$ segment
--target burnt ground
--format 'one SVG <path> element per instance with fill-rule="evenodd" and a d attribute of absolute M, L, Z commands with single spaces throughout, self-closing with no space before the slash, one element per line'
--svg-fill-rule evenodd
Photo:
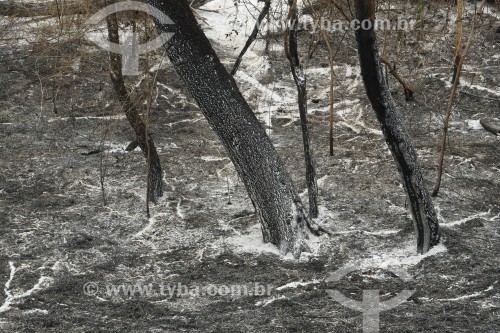
<path fill-rule="evenodd" d="M 283 257 L 259 240 L 258 220 L 225 151 L 168 63 L 159 71 L 151 127 L 165 173 L 165 197 L 151 208 L 152 219 L 145 218 L 145 162 L 139 151 L 124 152 L 133 135 L 114 98 L 104 66 L 107 55 L 88 44 L 75 59 L 76 46 L 68 42 L 59 55 L 66 71 L 54 80 L 52 50 L 37 53 L 36 45 L 3 44 L 1 50 L 0 133 L 0 332 L 362 332 L 362 313 L 342 306 L 326 293 L 333 288 L 360 302 L 364 289 L 379 289 L 382 300 L 390 299 L 404 289 L 416 290 L 406 302 L 380 314 L 380 332 L 500 332 L 500 140 L 476 125 L 480 118 L 500 119 L 498 16 L 489 15 L 482 24 L 463 73 L 464 80 L 452 118 L 442 189 L 434 200 L 442 227 L 442 243 L 425 256 L 417 256 L 404 190 L 362 89 L 352 37 L 345 39 L 336 58 L 338 86 L 334 157 L 328 155 L 328 74 L 324 47 L 320 46 L 311 60 L 305 60 L 310 71 L 310 126 L 318 172 L 321 215 L 317 221 L 334 233 L 314 240 L 314 253 L 304 253 L 300 260 Z M 415 101 L 406 102 L 399 86 L 391 79 L 391 87 L 414 141 L 429 188 L 434 185 L 439 135 L 450 85 L 453 33 L 414 33 L 402 41 L 394 35 L 394 56 L 403 75 L 415 89 Z M 301 196 L 305 199 L 300 126 L 295 105 L 284 103 L 272 116 L 271 136 L 294 179 Z M 269 287 L 265 295 L 172 295 L 160 292 L 160 285 L 207 289 L 211 286 L 245 285 L 250 289 L 256 284 Z M 268 57 L 273 73 L 255 76 L 262 85 L 293 94 L 293 83 L 280 51 L 271 51 Z M 264 120 L 268 103 L 250 83 L 236 79 L 253 107 Z M 110 285 L 153 285 L 152 294 L 106 293 Z M 332 272 L 354 263 L 357 269 L 334 282 L 328 280 Z M 406 270 L 413 279 L 406 282 L 393 273 L 396 267 Z M 231 56 L 214 40 L 224 63 L 232 64 Z M 60 85 L 55 110 L 51 101 L 55 81 Z M 445 9 L 436 6 L 434 16 L 444 15 Z M 101 178 L 107 202 L 103 204 Z M 243 62 L 242 72 L 251 64 Z M 306 45 L 307 34 L 300 35 Z M 347 75 L 349 65 L 355 73 Z"/>

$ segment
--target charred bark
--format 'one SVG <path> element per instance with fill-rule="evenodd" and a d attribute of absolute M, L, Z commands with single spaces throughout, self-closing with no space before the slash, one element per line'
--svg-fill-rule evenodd
<path fill-rule="evenodd" d="M 305 242 L 307 231 L 318 234 L 318 229 L 308 219 L 290 176 L 265 131 L 240 92 L 234 80 L 221 63 L 210 43 L 198 24 L 186 0 L 149 0 L 148 3 L 154 6 L 167 15 L 175 24 L 165 25 L 155 21 L 159 33 L 168 32 L 175 33 L 165 45 L 166 52 L 177 72 L 198 104 L 208 122 L 220 139 L 244 184 L 260 219 L 264 241 L 274 243 L 284 255 L 291 251 L 296 258 L 308 248 Z"/>
<path fill-rule="evenodd" d="M 418 253 L 424 253 L 439 242 L 440 234 L 436 214 L 429 194 L 425 186 L 417 156 L 409 135 L 403 124 L 395 103 L 389 91 L 386 81 L 383 76 L 383 72 L 376 43 L 376 36 L 373 29 L 366 30 L 359 28 L 356 33 L 361 71 L 367 94 L 383 132 L 387 144 L 393 156 L 407 193 L 417 236 L 417 249 Z M 359 21 L 370 20 L 373 24 L 375 17 L 374 9 L 375 5 L 374 0 L 356 0 L 356 16 Z"/>
<path fill-rule="evenodd" d="M 110 60 L 111 70 L 110 75 L 113 85 L 114 90 L 117 95 L 127 119 L 135 132 L 136 138 L 127 148 L 127 150 L 133 150 L 136 146 L 132 147 L 135 143 L 140 147 L 147 161 L 148 172 L 147 191 L 147 200 L 156 203 L 158 198 L 163 195 L 162 171 L 159 157 L 156 150 L 155 145 L 147 130 L 147 126 L 142 119 L 139 113 L 138 106 L 133 102 L 125 85 L 122 72 L 122 59 L 120 54 L 110 53 Z M 110 42 L 119 44 L 118 23 L 116 14 L 112 14 L 107 17 L 108 38 Z M 111 4 L 115 1 L 109 1 Z"/>

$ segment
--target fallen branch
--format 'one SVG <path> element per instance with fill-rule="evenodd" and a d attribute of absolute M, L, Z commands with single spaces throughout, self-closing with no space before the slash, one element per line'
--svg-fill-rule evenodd
<path fill-rule="evenodd" d="M 491 119 L 481 119 L 480 122 L 484 129 L 490 132 L 495 135 L 500 135 L 500 125 L 496 125 Z"/>

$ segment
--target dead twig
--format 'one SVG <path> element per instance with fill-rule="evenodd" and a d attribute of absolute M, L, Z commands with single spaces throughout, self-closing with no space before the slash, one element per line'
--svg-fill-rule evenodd
<path fill-rule="evenodd" d="M 271 1 L 272 0 L 266 0 L 263 8 L 259 15 L 252 32 L 246 42 L 242 50 L 236 60 L 232 70 L 231 71 L 231 75 L 234 76 L 241 62 L 244 55 L 250 46 L 255 40 L 257 36 L 261 23 L 262 22 L 264 18 L 269 12 Z"/>
<path fill-rule="evenodd" d="M 413 94 L 414 94 L 413 90 L 399 75 L 396 70 L 396 66 L 395 65 L 390 63 L 382 54 L 380 57 L 381 62 L 386 65 L 389 70 L 389 72 L 402 86 L 403 87 L 406 100 L 407 101 L 413 100 Z"/>

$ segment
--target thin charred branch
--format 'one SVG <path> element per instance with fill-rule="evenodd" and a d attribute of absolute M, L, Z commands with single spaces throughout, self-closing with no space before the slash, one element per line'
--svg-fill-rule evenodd
<path fill-rule="evenodd" d="M 417 156 L 409 135 L 402 122 L 401 118 L 383 75 L 383 71 L 376 43 L 376 35 L 373 28 L 369 30 L 357 29 L 356 34 L 361 71 L 367 95 L 375 112 L 382 129 L 386 142 L 392 154 L 406 190 L 410 205 L 417 237 L 417 249 L 418 253 L 424 253 L 439 242 L 440 235 L 437 217 L 429 194 L 425 186 L 420 166 L 417 160 Z M 356 17 L 359 21 L 368 20 L 375 21 L 375 0 L 356 0 Z"/>
<path fill-rule="evenodd" d="M 442 178 L 444 159 L 446 148 L 447 136 L 449 124 L 449 120 L 451 115 L 455 97 L 464 61 L 467 54 L 472 43 L 476 27 L 478 23 L 479 19 L 488 0 L 483 0 L 480 5 L 475 15 L 466 45 L 460 57 L 447 105 L 440 145 L 440 152 L 438 162 L 436 181 L 432 194 L 432 196 L 437 196 L 440 188 Z"/>
<path fill-rule="evenodd" d="M 311 60 L 318 46 L 320 41 L 318 32 L 311 35 L 311 40 L 310 38 L 308 57 Z"/>
<path fill-rule="evenodd" d="M 297 45 L 297 28 L 298 24 L 297 5 L 297 0 L 289 0 L 290 9 L 287 19 L 288 22 L 293 22 L 296 24 L 288 24 L 288 28 L 285 33 L 285 50 L 286 56 L 290 63 L 292 74 L 297 87 L 298 95 L 298 102 L 303 140 L 304 155 L 306 168 L 306 180 L 308 189 L 309 203 L 309 215 L 315 219 L 318 215 L 318 205 L 317 198 L 318 194 L 316 173 L 311 151 L 307 117 L 307 102 L 306 77 L 299 59 Z"/>
<path fill-rule="evenodd" d="M 454 69 L 452 79 L 452 84 L 454 82 L 456 77 L 458 73 L 458 69 L 460 61 L 462 57 L 462 45 L 463 25 L 463 21 L 464 1 L 462 0 L 457 0 L 457 16 L 456 31 L 455 50 L 455 54 Z"/>
<path fill-rule="evenodd" d="M 344 18 L 346 21 L 351 22 L 352 20 L 352 12 L 350 13 L 351 15 L 348 15 L 344 10 L 337 2 L 333 1 L 332 0 L 333 5 L 340 13 Z M 350 5 L 350 0 L 347 0 L 348 4 Z M 350 6 L 349 9 L 350 11 Z"/>
<path fill-rule="evenodd" d="M 329 41 L 328 34 L 324 31 L 322 31 L 323 38 L 327 47 L 329 55 L 330 74 L 329 95 L 329 152 L 330 156 L 334 156 L 334 141 L 333 137 L 334 113 L 334 78 L 335 74 L 334 69 L 334 54 L 333 49 Z"/>
<path fill-rule="evenodd" d="M 380 55 L 380 59 L 382 63 L 386 65 L 389 70 L 390 74 L 392 74 L 395 79 L 400 83 L 404 90 L 405 97 L 406 101 L 410 101 L 413 100 L 413 96 L 414 92 L 413 91 L 410 87 L 399 75 L 396 70 L 396 66 L 395 65 L 390 63 L 385 57 L 381 56 Z"/>
<path fill-rule="evenodd" d="M 174 68 L 199 106 L 206 119 L 223 144 L 254 205 L 260 219 L 264 242 L 270 242 L 278 247 L 283 255 L 290 252 L 296 257 L 300 257 L 300 253 L 308 249 L 305 239 L 311 234 L 319 235 L 321 230 L 307 217 L 290 175 L 261 124 L 242 95 L 234 79 L 224 67 L 195 18 L 186 0 L 151 0 L 147 2 L 168 16 L 175 23 L 163 25 L 155 19 L 156 26 L 159 33 L 174 33 L 164 46 L 167 54 Z"/>
<path fill-rule="evenodd" d="M 267 14 L 269 13 L 270 6 L 271 4 L 271 0 L 261 0 L 264 1 L 264 6 L 259 15 L 256 22 L 253 30 L 246 42 L 243 48 L 235 62 L 235 63 L 231 71 L 231 75 L 234 76 L 239 67 L 240 64 L 244 55 L 248 49 L 255 40 L 256 38 L 262 22 Z"/>
<path fill-rule="evenodd" d="M 134 150 L 136 144 L 140 147 L 145 157 L 148 161 L 148 184 L 147 197 L 150 202 L 157 203 L 158 198 L 163 195 L 162 172 L 160 160 L 153 141 L 151 137 L 147 132 L 146 126 L 139 113 L 138 106 L 134 104 L 125 85 L 122 70 L 122 59 L 120 54 L 109 52 L 111 69 L 110 74 L 114 90 L 125 114 L 136 135 L 136 139 L 129 144 L 126 150 Z M 110 42 L 119 44 L 118 21 L 115 13 L 107 16 L 108 37 Z"/>

